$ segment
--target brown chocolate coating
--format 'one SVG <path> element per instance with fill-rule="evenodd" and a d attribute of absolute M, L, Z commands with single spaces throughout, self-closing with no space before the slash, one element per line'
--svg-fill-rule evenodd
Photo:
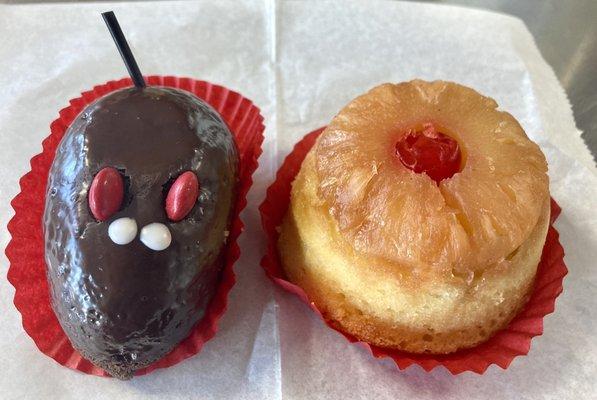
<path fill-rule="evenodd" d="M 75 348 L 85 357 L 117 378 L 128 379 L 139 369 L 164 356 L 186 337 L 201 318 L 218 285 L 222 264 L 220 254 L 226 241 L 228 225 L 234 204 L 238 170 L 238 153 L 231 133 L 216 111 L 190 93 L 162 87 L 149 87 L 144 89 L 128 88 L 107 95 L 85 109 L 68 129 L 58 148 L 49 176 L 44 217 L 45 255 L 53 308 L 61 325 Z M 89 210 L 87 194 L 94 175 L 107 165 L 118 169 L 126 179 L 125 200 L 120 210 L 104 222 L 96 221 Z M 128 245 L 116 245 L 108 235 L 108 225 L 121 216 L 136 219 L 138 229 L 153 222 L 164 223 L 171 232 L 172 242 L 166 250 L 154 251 L 145 246 L 137 237 Z M 191 170 L 198 176 L 200 188 L 199 199 L 189 214 L 180 222 L 169 222 L 164 206 L 168 187 L 179 174 Z"/>

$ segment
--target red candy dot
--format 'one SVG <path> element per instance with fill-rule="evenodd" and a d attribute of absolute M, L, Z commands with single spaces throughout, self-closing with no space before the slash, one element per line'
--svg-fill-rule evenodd
<path fill-rule="evenodd" d="M 105 221 L 120 209 L 124 195 L 124 184 L 122 176 L 115 168 L 109 167 L 105 167 L 97 173 L 92 182 L 88 196 L 88 202 L 92 215 L 99 221 Z"/>
<path fill-rule="evenodd" d="M 199 184 L 196 175 L 190 171 L 186 171 L 177 178 L 170 188 L 167 195 L 165 208 L 168 218 L 172 221 L 176 222 L 182 220 L 193 208 L 197 200 L 199 191 Z"/>
<path fill-rule="evenodd" d="M 396 144 L 396 153 L 403 165 L 417 173 L 425 173 L 438 184 L 443 180 L 451 177 L 460 170 L 461 158 L 461 152 L 457 141 L 450 137 L 437 131 L 433 124 L 426 124 L 421 131 L 412 130 L 401 138 Z"/>

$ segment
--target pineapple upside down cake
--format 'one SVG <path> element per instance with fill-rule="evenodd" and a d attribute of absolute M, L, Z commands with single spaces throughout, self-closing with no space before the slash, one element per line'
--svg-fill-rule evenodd
<path fill-rule="evenodd" d="M 448 353 L 477 345 L 508 324 L 524 305 L 530 294 L 549 224 L 550 200 L 546 160 L 539 147 L 528 138 L 519 123 L 509 113 L 497 110 L 497 102 L 467 87 L 449 82 L 416 80 L 404 83 L 380 85 L 352 101 L 340 111 L 319 137 L 305 159 L 292 187 L 290 206 L 281 228 L 278 247 L 285 272 L 290 280 L 302 287 L 326 318 L 343 331 L 372 344 L 417 353 Z"/>

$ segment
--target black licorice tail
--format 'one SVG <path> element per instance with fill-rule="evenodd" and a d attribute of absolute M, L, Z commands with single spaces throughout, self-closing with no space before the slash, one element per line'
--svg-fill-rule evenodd
<path fill-rule="evenodd" d="M 103 12 L 102 16 L 118 49 L 119 52 L 124 62 L 129 74 L 137 88 L 144 88 L 146 84 L 128 44 L 115 15 L 113 11 Z"/>

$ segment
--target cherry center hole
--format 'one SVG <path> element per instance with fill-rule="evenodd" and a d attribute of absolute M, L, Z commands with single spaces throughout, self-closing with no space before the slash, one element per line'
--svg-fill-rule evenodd
<path fill-rule="evenodd" d="M 433 124 L 429 123 L 423 126 L 423 129 L 419 130 L 412 129 L 406 134 L 401 137 L 396 144 L 396 154 L 404 166 L 417 173 L 425 173 L 438 184 L 444 179 L 450 178 L 461 169 L 461 163 L 462 157 L 460 148 L 458 142 L 449 136 L 439 132 Z"/>

